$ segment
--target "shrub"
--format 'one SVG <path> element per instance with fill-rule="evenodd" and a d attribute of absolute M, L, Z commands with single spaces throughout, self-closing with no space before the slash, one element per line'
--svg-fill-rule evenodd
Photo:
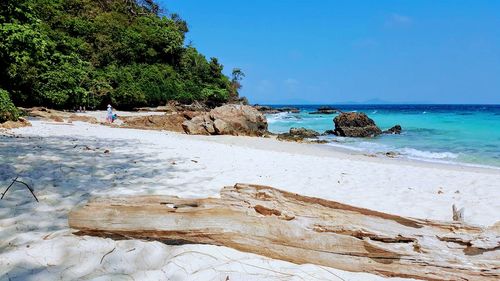
<path fill-rule="evenodd" d="M 221 105 L 228 100 L 229 96 L 229 94 L 228 90 L 224 89 L 208 87 L 209 88 L 205 88 L 201 91 L 201 95 L 202 99 L 208 106 L 213 107 L 219 106 Z"/>
<path fill-rule="evenodd" d="M 0 89 L 0 123 L 2 123 L 10 120 L 11 121 L 17 121 L 17 120 L 19 116 L 19 112 L 12 102 L 7 91 Z"/>

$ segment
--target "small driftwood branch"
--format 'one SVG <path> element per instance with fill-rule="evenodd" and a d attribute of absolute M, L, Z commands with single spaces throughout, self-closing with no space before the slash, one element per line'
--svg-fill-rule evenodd
<path fill-rule="evenodd" d="M 113 252 L 116 248 L 115 246 L 114 248 L 103 255 L 100 261 L 100 263 L 101 265 L 105 257 Z"/>
<path fill-rule="evenodd" d="M 7 192 L 11 187 L 16 182 L 24 185 L 31 193 L 37 202 L 39 202 L 39 201 L 34 192 L 34 189 L 31 187 L 26 183 L 22 181 L 16 180 L 20 177 L 18 175 L 11 183 L 8 187 L 4 192 L 1 197 L 0 200 L 2 200 Z"/>
<path fill-rule="evenodd" d="M 96 198 L 72 210 L 69 215 L 69 225 L 81 234 L 115 238 L 128 238 L 157 240 L 169 243 L 195 243 L 225 246 L 299 264 L 309 263 L 351 271 L 367 272 L 389 277 L 400 277 L 440 281 L 500 280 L 500 224 L 485 228 L 454 222 L 445 222 L 404 217 L 361 208 L 323 199 L 304 196 L 264 186 L 239 184 L 232 187 L 225 187 L 221 192 L 221 198 L 185 199 L 169 196 L 143 196 L 104 198 Z"/>
<path fill-rule="evenodd" d="M 2 200 L 7 192 L 16 181 L 17 180 L 19 176 L 17 176 L 11 183 L 4 192 L 3 192 L 1 197 L 0 200 Z"/>

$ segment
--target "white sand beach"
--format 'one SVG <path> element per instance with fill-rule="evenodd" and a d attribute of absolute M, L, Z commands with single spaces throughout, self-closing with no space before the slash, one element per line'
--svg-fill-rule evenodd
<path fill-rule="evenodd" d="M 359 153 L 344 151 L 321 145 L 280 142 L 274 139 L 224 136 L 191 136 L 169 132 L 115 128 L 78 122 L 70 124 L 32 121 L 33 126 L 0 133 L 0 193 L 4 190 L 16 176 L 33 187 L 40 202 L 36 202 L 28 190 L 21 185 L 14 185 L 0 202 L 0 280 L 350 280 L 410 280 L 399 278 L 385 278 L 370 274 L 349 272 L 316 265 L 297 265 L 223 247 L 204 245 L 189 245 L 175 246 L 154 242 L 131 240 L 116 241 L 109 239 L 73 235 L 67 224 L 67 215 L 70 209 L 93 196 L 135 194 L 161 194 L 185 197 L 216 197 L 223 186 L 244 183 L 262 184 L 305 195 L 319 197 L 388 213 L 419 218 L 450 221 L 452 216 L 452 204 L 465 209 L 465 222 L 486 227 L 500 221 L 500 170 L 365 156 Z"/>

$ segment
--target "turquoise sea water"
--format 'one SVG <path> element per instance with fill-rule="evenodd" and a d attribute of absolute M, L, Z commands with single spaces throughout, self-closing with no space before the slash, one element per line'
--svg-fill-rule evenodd
<path fill-rule="evenodd" d="M 337 146 L 372 153 L 384 153 L 391 151 L 399 153 L 401 157 L 441 162 L 447 162 L 500 167 L 500 105 L 332 105 L 330 106 L 345 111 L 365 112 L 383 131 L 398 123 L 403 129 L 402 135 L 383 135 L 373 138 L 346 138 L 329 135 L 323 138 L 329 141 L 328 145 Z M 292 127 L 303 127 L 313 129 L 320 132 L 334 128 L 333 119 L 336 115 L 313 115 L 308 113 L 316 110 L 320 105 L 273 105 L 273 107 L 293 106 L 298 108 L 302 111 L 296 114 L 290 113 L 283 113 L 267 115 L 270 131 L 276 133 L 286 132 Z"/>

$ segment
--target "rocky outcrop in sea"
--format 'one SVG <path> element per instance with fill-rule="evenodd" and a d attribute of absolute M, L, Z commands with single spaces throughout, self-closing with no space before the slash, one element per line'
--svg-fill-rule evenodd
<path fill-rule="evenodd" d="M 375 122 L 364 113 L 352 112 L 342 113 L 335 117 L 333 121 L 335 126 L 334 134 L 338 136 L 349 137 L 373 137 L 381 134 L 382 130 L 375 124 Z"/>
<path fill-rule="evenodd" d="M 317 110 L 313 112 L 308 113 L 310 114 L 333 114 L 340 113 L 341 111 L 332 107 L 328 106 L 323 106 L 318 108 L 317 109 Z"/>

